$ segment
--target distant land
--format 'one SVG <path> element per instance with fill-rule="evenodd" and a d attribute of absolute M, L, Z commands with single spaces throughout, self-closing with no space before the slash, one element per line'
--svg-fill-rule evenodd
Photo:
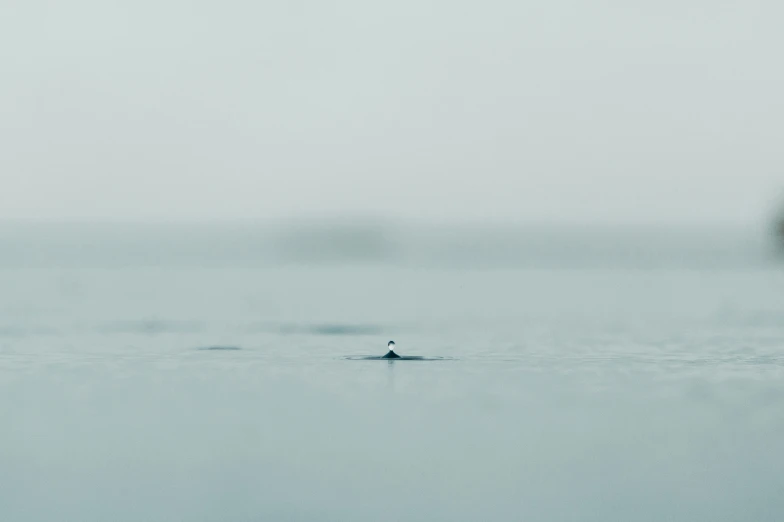
<path fill-rule="evenodd" d="M 772 241 L 762 228 L 747 227 L 552 225 L 425 225 L 368 219 L 348 220 L 325 219 L 320 220 L 267 223 L 200 224 L 94 224 L 0 223 L 0 266 L 35 267 L 155 266 L 160 265 L 227 266 L 309 265 L 320 264 L 383 264 L 400 266 L 490 268 L 725 268 L 771 263 Z M 778 228 L 779 238 L 784 234 L 783 223 Z"/>

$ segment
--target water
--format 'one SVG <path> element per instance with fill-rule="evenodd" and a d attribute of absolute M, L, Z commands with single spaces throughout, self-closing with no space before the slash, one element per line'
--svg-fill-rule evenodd
<path fill-rule="evenodd" d="M 187 263 L 179 259 L 153 263 L 101 263 L 15 262 L 0 269 L 0 521 L 267 521 L 460 521 L 489 520 L 591 521 L 778 521 L 784 516 L 784 271 L 763 262 L 704 263 L 705 256 L 694 262 L 569 266 L 436 266 L 432 263 L 311 264 Z M 384 354 L 391 338 L 399 354 L 453 358 L 433 361 L 361 361 L 345 357 Z"/>

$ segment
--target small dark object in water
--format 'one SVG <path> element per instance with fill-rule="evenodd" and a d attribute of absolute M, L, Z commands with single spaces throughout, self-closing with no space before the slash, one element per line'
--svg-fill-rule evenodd
<path fill-rule="evenodd" d="M 387 354 L 382 357 L 384 359 L 398 359 L 401 357 L 395 353 L 394 350 L 395 345 L 394 341 L 389 341 L 388 346 L 389 350 Z"/>
<path fill-rule="evenodd" d="M 390 360 L 411 361 L 415 360 L 420 361 L 426 361 L 447 360 L 450 358 L 438 357 L 408 356 L 401 356 L 394 352 L 395 342 L 391 340 L 388 344 L 389 352 L 383 356 L 363 356 L 345 357 L 349 360 Z"/>
<path fill-rule="evenodd" d="M 208 347 L 204 347 L 198 348 L 198 350 L 207 351 L 238 351 L 242 349 L 240 347 L 232 346 L 210 346 Z"/>

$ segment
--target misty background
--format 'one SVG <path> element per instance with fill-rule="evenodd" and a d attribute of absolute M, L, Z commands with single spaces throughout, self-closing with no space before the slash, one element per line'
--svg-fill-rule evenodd
<path fill-rule="evenodd" d="M 167 222 L 319 220 L 328 215 L 355 222 L 366 218 L 423 223 L 713 224 L 759 226 L 769 219 L 783 177 L 779 124 L 784 118 L 784 73 L 778 65 L 784 41 L 780 28 L 784 7 L 776 1 L 600 2 L 464 2 L 460 1 L 216 2 L 141 1 L 123 4 L 83 0 L 65 2 L 31 1 L 0 5 L 0 221 Z"/>

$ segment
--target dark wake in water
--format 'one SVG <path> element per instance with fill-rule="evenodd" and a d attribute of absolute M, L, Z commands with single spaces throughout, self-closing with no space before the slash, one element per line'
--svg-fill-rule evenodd
<path fill-rule="evenodd" d="M 197 350 L 204 351 L 238 351 L 242 349 L 240 347 L 232 346 L 209 346 L 207 347 L 203 347 L 197 348 Z"/>
<path fill-rule="evenodd" d="M 429 356 L 399 356 L 395 358 L 391 358 L 383 356 L 345 356 L 344 360 L 362 360 L 367 361 L 371 360 L 390 361 L 437 361 L 456 360 L 450 357 Z"/>

